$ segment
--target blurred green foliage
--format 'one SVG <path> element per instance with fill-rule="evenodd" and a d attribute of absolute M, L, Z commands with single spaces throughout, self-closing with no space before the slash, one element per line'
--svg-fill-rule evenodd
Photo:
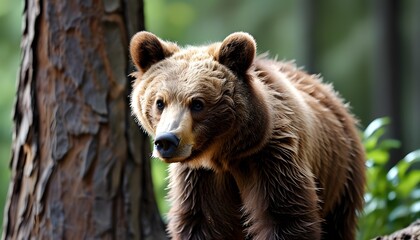
<path fill-rule="evenodd" d="M 155 195 L 157 202 L 159 210 L 165 222 L 167 220 L 167 216 L 166 216 L 168 212 L 170 207 L 169 203 L 167 199 L 167 195 L 168 189 L 167 190 L 168 182 L 168 164 L 167 164 L 160 160 L 155 158 L 153 158 L 152 160 L 151 158 L 152 164 L 152 177 L 154 188 Z"/>
<path fill-rule="evenodd" d="M 0 232 L 2 231 L 3 215 L 3 207 L 5 204 L 5 200 L 8 187 L 10 173 L 9 168 L 10 156 L 11 152 L 10 148 L 12 132 L 12 109 L 19 63 L 20 59 L 20 47 L 21 27 L 22 1 L 0 0 L 0 79 L 1 84 L 0 91 Z"/>
<path fill-rule="evenodd" d="M 412 152 L 407 155 L 392 168 L 387 166 L 390 157 L 389 152 L 391 149 L 399 147 L 400 143 L 396 140 L 383 138 L 387 128 L 390 123 L 389 118 L 381 118 L 373 121 L 366 129 L 363 134 L 363 141 L 366 149 L 367 157 L 367 176 L 368 182 L 365 196 L 366 206 L 359 220 L 359 239 L 371 239 L 376 236 L 389 234 L 397 230 L 405 227 L 420 217 L 420 169 L 418 164 L 420 163 L 420 149 Z"/>

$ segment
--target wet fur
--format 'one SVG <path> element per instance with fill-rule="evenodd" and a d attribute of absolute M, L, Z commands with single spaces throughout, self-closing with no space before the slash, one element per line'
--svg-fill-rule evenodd
<path fill-rule="evenodd" d="M 174 112 L 187 122 L 182 133 L 183 144 L 194 144 L 191 156 L 170 164 L 170 189 L 169 196 L 172 206 L 169 215 L 168 232 L 173 239 L 354 239 L 356 227 L 356 212 L 362 210 L 365 181 L 363 149 L 359 139 L 355 120 L 331 86 L 322 83 L 319 77 L 308 75 L 290 63 L 278 62 L 262 57 L 255 57 L 255 43 L 251 36 L 243 33 L 232 34 L 222 42 L 202 47 L 179 48 L 174 44 L 165 42 L 147 33 L 141 33 L 133 38 L 130 48 L 133 61 L 139 70 L 132 97 L 133 112 L 143 128 L 153 137 L 157 128 L 170 118 L 170 112 Z M 194 114 L 177 108 L 187 109 L 193 97 L 205 98 L 206 108 L 202 113 Z M 158 95 L 178 107 L 168 106 L 167 112 L 158 113 L 153 105 Z"/>

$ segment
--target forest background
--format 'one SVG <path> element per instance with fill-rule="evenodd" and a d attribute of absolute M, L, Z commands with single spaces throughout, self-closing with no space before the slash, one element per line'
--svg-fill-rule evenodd
<path fill-rule="evenodd" d="M 351 106 L 353 113 L 361 120 L 360 128 L 365 129 L 372 120 L 386 116 L 391 118 L 385 137 L 397 139 L 402 143 L 398 149 L 391 152 L 388 163 L 382 166 L 389 169 L 408 153 L 420 147 L 420 107 L 420 15 L 420 2 L 415 0 L 407 1 L 393 1 L 398 3 L 393 6 L 377 0 L 336 1 L 322 0 L 315 4 L 309 0 L 224 1 L 220 0 L 204 1 L 178 0 L 145 0 L 146 29 L 165 39 L 174 41 L 181 45 L 197 45 L 221 40 L 230 33 L 237 31 L 247 31 L 255 37 L 258 44 L 258 54 L 268 52 L 269 56 L 287 60 L 294 60 L 297 65 L 314 74 L 321 74 L 325 81 L 333 84 L 335 88 Z M 23 5 L 21 1 L 0 0 L 0 188 L 0 233 L 3 219 L 3 209 L 10 177 L 9 164 L 10 159 L 12 134 L 12 112 L 16 89 L 17 75 L 20 62 L 20 43 Z M 167 211 L 167 204 L 162 197 L 165 192 L 165 165 L 153 159 L 154 166 L 153 174 L 161 212 Z M 393 11 L 387 12 L 386 6 L 391 7 Z"/>

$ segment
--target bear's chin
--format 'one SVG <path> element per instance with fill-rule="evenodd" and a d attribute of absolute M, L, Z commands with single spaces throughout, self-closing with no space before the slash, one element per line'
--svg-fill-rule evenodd
<path fill-rule="evenodd" d="M 158 155 L 153 154 L 153 157 L 157 158 L 162 161 L 169 164 L 171 163 L 184 162 L 189 158 L 187 157 L 172 157 L 168 158 L 168 157 L 165 158 Z"/>
<path fill-rule="evenodd" d="M 158 157 L 160 160 L 164 162 L 169 164 L 171 163 L 184 162 L 185 160 L 185 158 L 173 157 L 175 158 L 166 158 Z"/>
<path fill-rule="evenodd" d="M 176 157 L 167 158 L 161 157 L 157 152 L 156 149 L 153 153 L 153 157 L 159 158 L 162 161 L 169 164 L 175 163 L 186 164 L 191 168 L 196 169 L 202 168 L 207 169 L 215 169 L 214 165 L 211 160 L 212 158 L 209 152 L 192 151 L 190 155 L 185 157 L 176 156 Z"/>

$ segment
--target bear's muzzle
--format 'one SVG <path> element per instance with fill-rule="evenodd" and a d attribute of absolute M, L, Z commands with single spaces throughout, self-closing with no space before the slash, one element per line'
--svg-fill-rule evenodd
<path fill-rule="evenodd" d="M 174 134 L 169 132 L 165 132 L 158 135 L 157 135 L 154 142 L 155 148 L 159 153 L 161 157 L 165 158 L 169 158 L 173 157 L 175 153 L 180 141 L 178 137 Z"/>

